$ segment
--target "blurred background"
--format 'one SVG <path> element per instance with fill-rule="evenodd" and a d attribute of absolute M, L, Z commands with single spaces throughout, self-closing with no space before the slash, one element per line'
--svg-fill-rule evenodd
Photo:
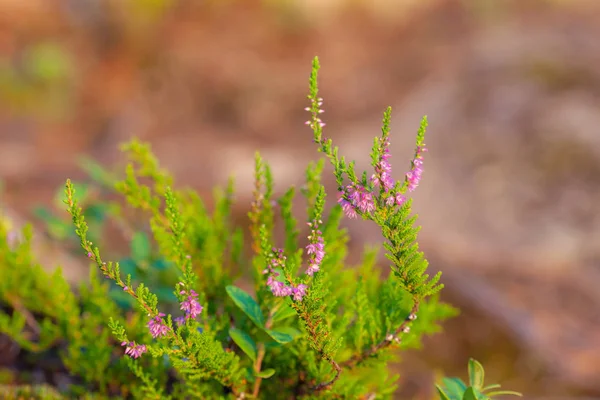
<path fill-rule="evenodd" d="M 206 195 L 233 174 L 236 178 L 238 215 L 242 222 L 250 200 L 253 156 L 256 149 L 272 164 L 279 190 L 302 183 L 305 163 L 318 157 L 306 126 L 307 80 L 313 55 L 321 57 L 320 89 L 325 101 L 326 132 L 360 168 L 369 165 L 368 151 L 387 105 L 393 106 L 392 163 L 398 172 L 408 168 L 421 115 L 429 115 L 425 175 L 414 200 L 422 227 L 420 241 L 434 271 L 443 269 L 444 299 L 462 309 L 462 315 L 445 324 L 445 333 L 428 339 L 423 350 L 409 354 L 401 366 L 401 399 L 429 399 L 435 373 L 465 376 L 468 356 L 483 362 L 489 380 L 525 393 L 528 399 L 600 399 L 600 77 L 600 0 L 195 0 L 0 0 L 0 158 L 1 202 L 6 212 L 22 220 L 35 220 L 34 207 L 52 203 L 56 189 L 69 177 L 77 179 L 85 176 L 77 161 L 84 154 L 108 165 L 119 161 L 119 144 L 134 136 L 151 143 L 162 164 L 172 172 L 180 185 L 189 185 Z M 73 282 L 87 275 L 82 259 L 70 260 L 47 243 L 39 245 L 46 265 L 63 264 Z M 378 233 L 372 226 L 347 222 L 357 256 L 364 243 L 377 243 Z"/>

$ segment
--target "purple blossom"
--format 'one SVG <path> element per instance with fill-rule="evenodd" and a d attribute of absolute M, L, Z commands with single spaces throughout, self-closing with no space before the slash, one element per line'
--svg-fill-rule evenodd
<path fill-rule="evenodd" d="M 396 204 L 399 206 L 401 206 L 406 201 L 406 197 L 399 193 L 397 193 L 395 197 Z"/>
<path fill-rule="evenodd" d="M 126 346 L 125 353 L 126 354 L 133 358 L 137 358 L 147 351 L 147 349 L 145 345 L 138 345 L 134 342 L 127 342 L 125 341 L 121 343 L 121 346 Z"/>
<path fill-rule="evenodd" d="M 263 272 L 263 274 L 269 274 L 267 281 L 267 285 L 270 289 L 273 295 L 280 297 L 287 296 L 291 294 L 291 288 L 276 279 L 280 274 L 274 269 L 285 265 L 286 258 L 284 254 L 282 249 L 277 249 L 273 248 L 271 257 L 270 257 L 268 262 L 267 267 Z"/>
<path fill-rule="evenodd" d="M 391 156 L 389 149 L 390 142 L 389 141 L 389 137 L 385 136 L 387 137 L 378 138 L 379 146 L 379 151 L 381 155 L 378 161 L 375 166 L 375 173 L 372 177 L 373 185 L 377 185 L 381 184 L 384 192 L 387 192 L 394 188 L 395 182 L 392 177 L 392 170 L 391 165 L 388 160 Z"/>
<path fill-rule="evenodd" d="M 173 318 L 177 326 L 182 326 L 185 322 L 185 317 L 180 316 L 180 317 Z"/>
<path fill-rule="evenodd" d="M 271 274 L 267 279 L 267 284 L 270 288 L 273 295 L 279 297 L 283 297 L 291 295 L 293 293 L 293 289 L 289 286 L 285 285 L 283 282 L 277 281 Z"/>
<path fill-rule="evenodd" d="M 159 313 L 156 317 L 152 318 L 148 323 L 149 330 L 153 338 L 156 338 L 167 335 L 169 329 L 162 318 L 166 315 L 163 313 Z"/>
<path fill-rule="evenodd" d="M 318 230 L 318 225 L 323 222 L 315 220 L 311 224 L 309 221 L 308 225 L 312 228 L 311 233 L 308 237 L 310 243 L 306 247 L 307 253 L 309 256 L 309 266 L 307 270 L 307 274 L 311 276 L 316 272 L 320 270 L 320 266 L 325 255 L 324 246 L 324 240 L 322 235 L 322 231 Z"/>
<path fill-rule="evenodd" d="M 345 199 L 344 196 L 345 192 L 344 191 L 340 191 L 339 193 L 338 202 L 342 208 L 345 214 L 348 218 L 356 218 L 358 214 L 357 215 L 356 211 L 350 202 Z"/>
<path fill-rule="evenodd" d="M 371 180 L 374 186 L 381 186 L 382 190 L 380 195 L 386 207 L 401 206 L 406 202 L 406 197 L 400 193 L 394 193 L 395 182 L 392 178 L 392 170 L 389 161 L 390 156 L 389 147 L 389 140 L 386 136 L 385 138 L 379 138 L 379 151 L 381 155 L 375 166 L 375 174 L 372 175 Z M 355 183 L 353 183 L 343 188 L 339 193 L 338 202 L 348 218 L 356 218 L 359 212 L 362 214 L 368 214 L 372 212 L 376 209 L 376 202 L 375 195 L 369 190 L 363 186 Z M 407 190 L 411 192 L 415 190 L 420 182 L 423 170 L 423 158 L 422 154 L 428 150 L 422 145 L 417 147 L 414 158 L 411 164 L 411 170 L 407 172 L 405 177 Z"/>
<path fill-rule="evenodd" d="M 296 301 L 302 301 L 303 298 L 306 294 L 307 285 L 303 284 L 299 284 L 298 286 L 292 289 L 293 296 L 293 300 Z"/>
<path fill-rule="evenodd" d="M 203 310 L 203 306 L 201 306 L 197 300 L 198 294 L 194 290 L 190 290 L 189 295 L 181 303 L 180 309 L 185 311 L 187 319 L 193 319 L 200 314 Z M 179 293 L 186 296 L 187 292 L 184 290 Z"/>
<path fill-rule="evenodd" d="M 272 249 L 273 254 L 272 254 L 266 267 L 262 274 L 269 274 L 267 281 L 267 285 L 270 289 L 273 295 L 279 297 L 284 297 L 292 295 L 295 301 L 301 301 L 306 292 L 306 285 L 301 284 L 296 287 L 287 285 L 283 282 L 279 281 L 276 279 L 280 274 L 275 269 L 275 268 L 284 266 L 286 258 L 283 253 L 283 250 L 279 249 Z"/>
<path fill-rule="evenodd" d="M 412 192 L 416 189 L 421 179 L 422 174 L 423 170 L 423 160 L 422 153 L 428 150 L 423 146 L 418 146 L 416 152 L 415 157 L 412 162 L 412 167 L 410 171 L 406 173 L 406 180 L 408 184 L 408 191 Z"/>
<path fill-rule="evenodd" d="M 342 207 L 346 215 L 350 218 L 355 218 L 358 211 L 365 214 L 372 213 L 375 209 L 375 203 L 372 192 L 360 185 L 353 184 L 347 186 L 344 190 L 340 192 L 340 196 L 338 202 Z"/>
<path fill-rule="evenodd" d="M 389 195 L 385 200 L 387 206 L 389 207 L 393 206 L 396 202 L 396 200 L 394 196 L 393 195 Z"/>
<path fill-rule="evenodd" d="M 357 203 L 357 207 L 364 213 L 369 213 L 375 210 L 375 206 L 373 197 L 372 193 L 368 192 L 365 188 L 360 188 L 362 189 L 360 193 L 360 199 Z"/>

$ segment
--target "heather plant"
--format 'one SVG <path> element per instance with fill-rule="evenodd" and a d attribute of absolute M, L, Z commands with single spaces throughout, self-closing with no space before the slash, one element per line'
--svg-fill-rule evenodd
<path fill-rule="evenodd" d="M 92 398 L 197 399 L 253 398 L 258 399 L 389 399 L 397 389 L 397 378 L 388 368 L 406 349 L 420 347 L 422 336 L 438 332 L 442 321 L 456 314 L 456 309 L 439 301 L 440 273 L 429 277 L 427 261 L 418 247 L 416 217 L 412 212 L 410 194 L 417 188 L 423 172 L 427 118 L 423 118 L 417 133 L 416 148 L 407 172 L 395 181 L 389 152 L 391 109 L 384 111 L 382 133 L 375 140 L 370 154 L 373 171 L 357 173 L 354 162 L 348 162 L 323 134 L 323 100 L 319 97 L 317 79 L 319 64 L 315 57 L 309 84 L 308 125 L 317 148 L 328 160 L 339 189 L 333 206 L 326 207 L 327 194 L 320 180 L 325 168 L 324 159 L 308 164 L 305 185 L 277 191 L 270 166 L 257 152 L 255 159 L 253 200 L 248 213 L 248 234 L 233 221 L 234 181 L 214 193 L 212 211 L 194 190 L 178 188 L 146 144 L 134 140 L 123 147 L 129 161 L 124 176 L 120 177 L 88 161 L 86 167 L 100 191 L 111 195 L 99 201 L 91 200 L 90 185 L 66 181 L 64 200 L 74 226 L 74 235 L 65 229 L 64 220 L 43 210 L 38 210 L 59 238 L 70 243 L 75 237 L 92 266 L 89 281 L 71 289 L 60 271 L 46 273 L 31 256 L 31 227 L 18 235 L 0 223 L 0 298 L 7 308 L 0 311 L 0 330 L 32 354 L 56 351 L 65 368 L 77 381 L 63 395 Z M 351 266 L 347 260 L 349 234 L 341 225 L 343 218 L 359 218 L 380 228 L 390 273 L 377 267 L 378 248 L 365 248 L 360 262 Z M 440 399 L 485 399 L 514 392 L 492 391 L 500 385 L 483 386 L 483 367 L 472 359 L 469 364 L 469 386 L 457 378 L 445 378 L 437 388 Z M 109 259 L 104 229 L 109 219 L 130 240 L 130 254 L 114 262 Z M 307 211 L 301 218 L 294 215 L 293 208 L 301 200 Z M 125 200 L 125 205 L 115 199 L 115 193 Z"/>

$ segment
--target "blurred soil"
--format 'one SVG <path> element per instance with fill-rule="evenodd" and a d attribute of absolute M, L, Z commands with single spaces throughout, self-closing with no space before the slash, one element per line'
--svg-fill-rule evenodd
<path fill-rule="evenodd" d="M 483 362 L 491 380 L 502 382 L 504 387 L 529 393 L 527 398 L 600 398 L 600 211 L 600 2 L 591 1 L 489 1 L 430 0 L 419 2 L 380 1 L 371 5 L 343 6 L 334 2 L 258 2 L 124 1 L 3 0 L 0 4 L 0 174 L 4 183 L 3 204 L 22 218 L 31 218 L 32 206 L 51 203 L 55 191 L 67 177 L 82 178 L 76 157 L 85 153 L 106 164 L 119 160 L 118 144 L 135 136 L 152 143 L 161 162 L 183 183 L 207 194 L 231 174 L 236 175 L 240 221 L 249 202 L 253 153 L 258 149 L 273 166 L 279 191 L 291 184 L 301 185 L 306 161 L 318 158 L 304 124 L 309 60 L 319 54 L 323 68 L 320 76 L 328 134 L 359 167 L 368 166 L 368 149 L 378 130 L 384 106 L 393 105 L 393 164 L 398 175 L 407 167 L 420 117 L 427 113 L 430 122 L 424 180 L 414 199 L 422 227 L 421 242 L 434 270 L 444 270 L 445 298 L 462 309 L 462 316 L 446 324 L 444 333 L 429 340 L 423 351 L 409 355 L 403 367 L 404 390 L 398 398 L 428 398 L 432 368 L 463 377 L 469 355 Z M 353 249 L 377 240 L 376 229 L 350 221 Z M 64 260 L 75 281 L 86 274 L 80 261 Z M 44 260 L 53 260 L 41 243 Z"/>

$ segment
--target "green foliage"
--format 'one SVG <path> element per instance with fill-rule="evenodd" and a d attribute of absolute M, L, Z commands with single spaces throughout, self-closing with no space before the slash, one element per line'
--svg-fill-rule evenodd
<path fill-rule="evenodd" d="M 74 291 L 58 271 L 50 275 L 32 258 L 30 228 L 24 229 L 21 240 L 13 240 L 6 225 L 0 232 L 0 300 L 10 308 L 0 312 L 0 330 L 33 354 L 41 355 L 46 349 L 59 348 L 63 366 L 82 382 L 66 395 L 151 399 L 312 398 L 392 398 L 398 377 L 389 375 L 388 366 L 404 349 L 420 347 L 422 336 L 440 331 L 440 322 L 456 314 L 456 310 L 438 300 L 439 274 L 431 279 L 426 273 L 427 263 L 416 242 L 418 230 L 409 200 L 395 206 L 385 196 L 400 196 L 411 190 L 408 179 L 376 193 L 376 182 L 368 180 L 366 171 L 357 176 L 353 162 L 346 162 L 329 140 L 323 139 L 317 83 L 318 62 L 315 58 L 310 79 L 311 121 L 315 142 L 331 162 L 340 191 L 345 191 L 344 180 L 373 194 L 373 205 L 368 211 L 356 208 L 356 214 L 380 226 L 392 272 L 385 277 L 377 264 L 378 248 L 367 248 L 358 264 L 348 268 L 348 232 L 341 226 L 345 210 L 340 205 L 326 206 L 327 195 L 321 181 L 325 162 L 310 163 L 306 171 L 306 182 L 300 190 L 292 187 L 275 197 L 275 184 L 269 163 L 256 153 L 253 199 L 248 214 L 249 236 L 233 222 L 234 181 L 215 192 L 211 211 L 193 190 L 177 188 L 172 177 L 159 164 L 148 145 L 135 140 L 122 147 L 128 161 L 124 174 L 113 173 L 87 159 L 83 164 L 92 182 L 66 182 L 64 197 L 75 235 L 66 230 L 64 218 L 48 209 L 39 212 L 55 239 L 78 245 L 91 262 L 90 278 Z M 391 109 L 384 113 L 382 136 L 376 139 L 371 154 L 373 167 L 380 167 L 390 129 Z M 300 236 L 306 233 L 293 211 L 298 201 L 305 202 L 308 243 Z M 473 364 L 473 393 L 484 392 L 482 372 Z M 424 144 L 425 118 L 418 133 L 414 167 Z M 120 236 L 106 234 L 107 224 L 118 228 Z M 347 192 L 340 199 L 349 202 Z"/>
<path fill-rule="evenodd" d="M 441 400 L 488 400 L 498 396 L 512 395 L 522 397 L 522 393 L 506 390 L 496 390 L 502 386 L 496 383 L 484 387 L 484 369 L 482 365 L 474 359 L 470 359 L 468 364 L 469 382 L 469 387 L 459 378 L 444 378 L 441 385 L 436 385 L 437 390 Z"/>
<path fill-rule="evenodd" d="M 0 385 L 0 394 L 2 399 L 9 400 L 25 399 L 38 400 L 61 400 L 65 398 L 55 389 L 48 385 L 40 385 L 36 386 L 22 385 L 13 387 L 4 385 Z"/>
<path fill-rule="evenodd" d="M 112 316 L 130 332 L 130 336 L 140 341 L 148 340 L 150 336 L 140 320 L 140 314 L 134 312 L 126 317 L 113 302 L 107 300 L 109 282 L 100 282 L 95 273 L 90 273 L 90 281 L 81 284 L 77 290 L 71 288 L 58 268 L 50 275 L 33 258 L 31 249 L 32 231 L 27 225 L 15 240 L 14 231 L 8 231 L 6 222 L 0 225 L 0 300 L 9 307 L 10 312 L 0 312 L 0 332 L 8 335 L 26 351 L 43 356 L 44 352 L 57 350 L 66 369 L 84 383 L 83 387 L 73 387 L 73 393 L 81 393 L 91 388 L 99 394 L 107 395 L 120 386 L 126 387 L 129 392 L 137 391 L 141 385 L 131 381 L 134 376 L 128 371 L 126 359 L 118 356 L 115 340 L 105 323 Z M 150 374 L 160 378 L 164 385 L 167 370 L 160 365 L 153 365 L 145 360 L 143 364 Z"/>

